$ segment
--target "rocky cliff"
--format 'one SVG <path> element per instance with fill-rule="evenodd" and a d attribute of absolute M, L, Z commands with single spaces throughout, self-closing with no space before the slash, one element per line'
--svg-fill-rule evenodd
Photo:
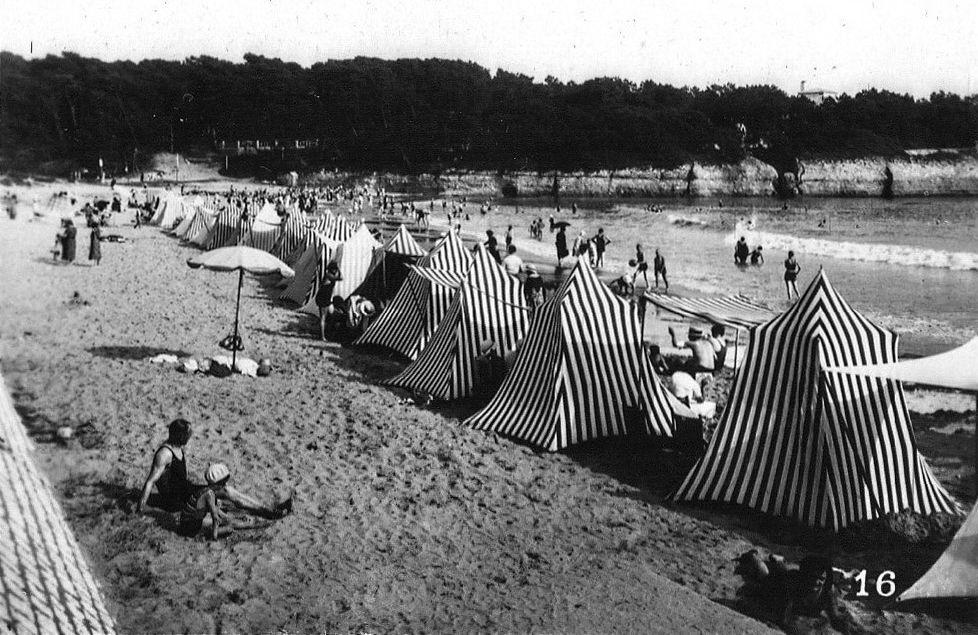
<path fill-rule="evenodd" d="M 773 167 L 750 156 L 739 164 L 705 165 L 697 163 L 673 169 L 635 168 L 612 171 L 561 173 L 463 171 L 457 170 L 413 176 L 389 175 L 383 179 L 389 190 L 411 192 L 442 192 L 449 195 L 546 197 L 553 195 L 555 182 L 562 197 L 675 197 L 687 195 L 701 197 L 774 196 L 778 173 Z M 978 195 L 978 157 L 967 154 L 946 158 L 904 158 L 896 160 L 875 158 L 841 161 L 801 161 L 800 174 L 784 174 L 787 189 L 802 196 L 879 197 L 891 194 L 898 197 L 911 196 Z"/>

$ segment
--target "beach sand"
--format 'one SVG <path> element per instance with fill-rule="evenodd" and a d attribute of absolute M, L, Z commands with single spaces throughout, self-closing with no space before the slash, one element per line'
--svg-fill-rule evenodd
<path fill-rule="evenodd" d="M 381 383 L 403 368 L 402 362 L 383 354 L 318 341 L 316 320 L 274 302 L 274 281 L 246 277 L 240 306 L 246 357 L 271 359 L 275 370 L 268 378 L 194 376 L 148 360 L 159 353 L 202 356 L 226 353 L 216 345 L 233 328 L 236 275 L 189 269 L 185 259 L 198 252 L 153 227 L 132 228 L 128 211 L 103 233 L 123 235 L 128 243 L 104 243 L 102 265 L 55 263 L 49 253 L 59 226 L 56 216 L 29 223 L 24 208 L 16 221 L 0 218 L 0 365 L 27 428 L 38 444 L 36 458 L 50 479 L 105 591 L 106 599 L 121 632 L 545 632 L 556 633 L 761 632 L 769 615 L 739 597 L 733 559 L 752 547 L 798 559 L 810 549 L 831 549 L 841 569 L 896 570 L 898 590 L 908 587 L 938 556 L 948 535 L 912 544 L 871 540 L 840 545 L 741 510 L 672 505 L 665 500 L 693 459 L 635 439 L 613 439 L 551 455 L 459 425 L 472 404 L 418 408 Z M 125 501 L 142 485 L 154 450 L 165 440 L 166 423 L 183 416 L 195 425 L 187 451 L 192 477 L 199 481 L 208 462 L 224 461 L 232 471 L 232 485 L 269 499 L 295 494 L 295 513 L 267 527 L 245 530 L 219 543 L 178 537 L 168 513 L 131 514 Z M 918 431 L 919 444 L 945 486 L 967 506 L 972 505 L 970 413 L 938 412 L 928 415 Z M 978 633 L 978 613 L 972 603 L 911 613 L 875 596 L 859 601 L 850 594 L 845 603 L 868 633 Z M 77 437 L 67 445 L 53 442 L 53 430 L 66 425 L 76 427 Z M 78 254 L 87 256 L 88 232 L 81 220 Z M 721 402 L 730 371 L 713 395 Z M 962 433 L 942 434 L 958 423 Z M 42 194 L 58 184 L 35 186 Z"/>

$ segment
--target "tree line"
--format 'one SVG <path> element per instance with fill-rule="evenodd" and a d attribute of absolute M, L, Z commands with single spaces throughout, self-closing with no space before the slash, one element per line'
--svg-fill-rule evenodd
<path fill-rule="evenodd" d="M 524 75 L 498 70 L 494 74 L 474 63 L 439 59 L 403 59 L 392 61 L 362 57 L 318 63 L 309 67 L 250 54 L 240 63 L 195 56 L 179 62 L 159 60 L 105 62 L 71 53 L 31 60 L 0 51 L 0 156 L 4 169 L 37 169 L 47 164 L 93 167 L 101 158 L 118 172 L 123 165 L 140 167 L 156 152 L 204 153 L 216 149 L 221 141 L 319 139 L 316 147 L 282 154 L 274 169 L 384 170 L 409 173 L 436 172 L 451 168 L 536 171 L 618 169 L 635 166 L 674 167 L 692 162 L 734 162 L 750 153 L 783 170 L 799 157 L 846 158 L 875 155 L 894 156 L 910 148 L 973 147 L 978 131 L 978 99 L 940 92 L 923 99 L 874 89 L 817 103 L 770 86 L 717 85 L 704 88 L 675 87 L 648 81 L 638 84 L 614 77 L 564 83 L 549 76 L 542 84 Z"/>

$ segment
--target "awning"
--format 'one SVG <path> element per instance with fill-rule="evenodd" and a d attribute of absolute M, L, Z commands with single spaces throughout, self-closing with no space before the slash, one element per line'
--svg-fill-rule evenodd
<path fill-rule="evenodd" d="M 955 389 L 978 393 L 978 336 L 967 343 L 951 351 L 928 357 L 884 364 L 865 365 L 845 367 L 840 366 L 825 368 L 825 372 L 833 372 L 864 376 L 883 378 Z"/>
<path fill-rule="evenodd" d="M 777 314 L 766 306 L 756 303 L 741 295 L 736 295 L 706 298 L 691 298 L 649 293 L 644 296 L 647 301 L 664 310 L 686 317 L 700 319 L 714 324 L 718 324 L 733 328 L 750 328 L 773 319 Z"/>

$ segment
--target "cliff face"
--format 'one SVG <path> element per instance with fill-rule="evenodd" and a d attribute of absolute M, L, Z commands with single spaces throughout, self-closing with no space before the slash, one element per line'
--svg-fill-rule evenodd
<path fill-rule="evenodd" d="M 907 159 L 889 161 L 881 158 L 871 158 L 848 161 L 803 161 L 804 169 L 800 184 L 801 194 L 808 196 L 883 196 L 887 177 L 887 167 L 892 175 L 892 195 L 898 196 L 978 195 L 978 160 L 974 157 L 963 157 L 957 160 Z"/>
<path fill-rule="evenodd" d="M 849 161 L 802 161 L 803 169 L 799 180 L 795 174 L 785 174 L 787 188 L 803 196 L 880 197 L 890 193 L 894 196 L 978 196 L 978 157 L 963 155 L 954 159 L 913 158 L 890 160 L 876 157 Z M 724 165 L 694 165 L 668 170 L 642 168 L 586 173 L 558 173 L 556 177 L 560 195 L 572 197 L 679 197 L 687 194 L 696 197 L 773 196 L 778 175 L 774 168 L 752 157 L 739 163 Z M 463 171 L 448 171 L 439 175 L 425 174 L 414 176 L 389 175 L 385 179 L 388 188 L 398 192 L 438 191 L 454 195 L 546 197 L 554 193 L 555 173 Z"/>

